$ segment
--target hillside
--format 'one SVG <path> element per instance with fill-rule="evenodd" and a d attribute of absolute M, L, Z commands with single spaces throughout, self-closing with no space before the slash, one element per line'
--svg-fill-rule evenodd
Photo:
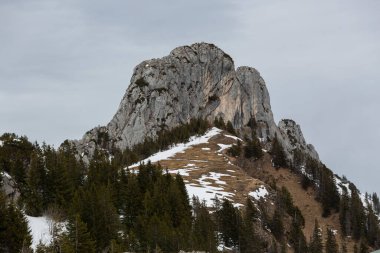
<path fill-rule="evenodd" d="M 66 140 L 57 150 L 46 144 L 31 143 L 27 137 L 7 133 L 0 136 L 0 169 L 2 190 L 0 194 L 0 218 L 0 247 L 0 252 L 58 252 L 140 252 L 220 251 L 245 253 L 256 252 L 364 253 L 380 247 L 380 202 L 376 193 L 364 194 L 345 178 L 340 178 L 320 160 L 317 151 L 304 138 L 300 126 L 294 121 L 286 118 L 275 124 L 265 81 L 257 70 L 250 67 L 235 67 L 231 57 L 213 44 L 198 43 L 176 48 L 163 58 L 144 61 L 137 65 L 116 114 L 108 124 L 90 130 L 79 140 Z"/>

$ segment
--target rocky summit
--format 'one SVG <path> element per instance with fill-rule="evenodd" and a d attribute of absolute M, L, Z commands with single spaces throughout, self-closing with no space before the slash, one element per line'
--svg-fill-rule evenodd
<path fill-rule="evenodd" d="M 130 83 L 116 113 L 107 126 L 97 127 L 87 132 L 82 139 L 72 142 L 85 160 L 92 157 L 93 152 L 102 138 L 106 137 L 106 148 L 116 147 L 122 150 L 142 142 L 146 137 L 155 137 L 158 131 L 165 129 L 170 129 L 181 124 L 189 122 L 193 118 L 205 118 L 211 122 L 217 117 L 221 117 L 226 122 L 230 121 L 235 129 L 242 131 L 254 120 L 258 137 L 264 145 L 276 136 L 284 147 L 288 157 L 291 161 L 294 148 L 300 149 L 314 158 L 318 159 L 318 155 L 312 146 L 306 143 L 299 126 L 293 120 L 283 120 L 276 126 L 271 109 L 269 94 L 264 80 L 256 69 L 244 66 L 235 68 L 233 59 L 226 53 L 215 45 L 206 43 L 196 43 L 189 46 L 178 47 L 171 51 L 169 55 L 159 59 L 153 59 L 144 61 L 135 67 Z"/>

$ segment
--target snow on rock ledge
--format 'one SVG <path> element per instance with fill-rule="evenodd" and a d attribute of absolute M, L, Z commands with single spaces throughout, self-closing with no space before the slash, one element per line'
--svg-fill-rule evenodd
<path fill-rule="evenodd" d="M 248 195 L 255 199 L 256 200 L 261 200 L 259 199 L 264 198 L 264 200 L 269 193 L 267 189 L 263 185 L 261 186 L 257 189 L 256 190 L 249 193 Z"/>

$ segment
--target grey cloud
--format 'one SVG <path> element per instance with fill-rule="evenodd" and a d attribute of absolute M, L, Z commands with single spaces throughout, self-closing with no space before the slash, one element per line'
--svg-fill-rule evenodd
<path fill-rule="evenodd" d="M 352 0 L 317 1 L 313 2 L 297 0 L 249 1 L 218 1 L 132 1 L 116 0 L 112 1 L 38 0 L 34 1 L 5 0 L 0 2 L 0 132 L 10 131 L 28 135 L 33 140 L 46 141 L 57 145 L 66 138 L 80 138 L 83 133 L 94 126 L 107 123 L 115 112 L 127 86 L 134 66 L 145 59 L 161 57 L 177 46 L 202 41 L 215 43 L 233 57 L 237 66 L 246 65 L 256 67 L 264 77 L 271 95 L 272 106 L 276 119 L 293 118 L 301 125 L 307 140 L 315 145 L 325 163 L 339 174 L 345 174 L 363 189 L 369 191 L 379 191 L 377 180 L 379 159 L 377 155 L 380 136 L 378 112 L 380 105 L 379 95 L 380 37 L 380 2 L 373 0 L 356 1 Z"/>

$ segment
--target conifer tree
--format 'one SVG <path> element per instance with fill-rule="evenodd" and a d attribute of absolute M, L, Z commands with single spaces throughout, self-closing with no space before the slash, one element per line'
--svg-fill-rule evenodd
<path fill-rule="evenodd" d="M 376 192 L 375 191 L 372 195 L 373 208 L 375 212 L 375 213 L 379 215 L 380 213 L 380 204 L 379 197 L 378 197 Z"/>
<path fill-rule="evenodd" d="M 250 223 L 253 223 L 258 216 L 258 212 L 256 208 L 250 198 L 247 198 L 246 201 L 245 215 L 244 216 L 246 221 Z"/>
<path fill-rule="evenodd" d="M 340 253 L 348 253 L 346 241 L 345 243 L 345 240 L 343 240 L 341 246 L 341 248 Z"/>
<path fill-rule="evenodd" d="M 7 222 L 7 208 L 5 195 L 1 187 L 0 189 L 0 234 L 0 252 L 7 252 L 7 235 L 8 237 L 7 230 L 8 227 Z"/>
<path fill-rule="evenodd" d="M 306 252 L 308 251 L 306 239 L 304 235 L 302 230 L 301 225 L 297 219 L 293 219 L 292 225 L 291 227 L 290 236 L 289 240 L 294 249 L 294 252 L 297 253 L 301 253 Z"/>
<path fill-rule="evenodd" d="M 194 215 L 193 234 L 193 250 L 200 251 L 212 252 L 216 252 L 215 225 L 209 213 L 205 204 L 204 203 L 200 203 L 198 198 L 193 198 L 193 211 Z"/>
<path fill-rule="evenodd" d="M 369 245 L 378 246 L 380 242 L 379 241 L 380 230 L 379 229 L 379 220 L 377 216 L 375 214 L 373 210 L 372 205 L 368 204 L 367 208 L 366 223 L 366 238 L 369 244 Z"/>
<path fill-rule="evenodd" d="M 42 153 L 41 149 L 37 146 L 35 150 L 31 155 L 31 160 L 28 178 L 27 179 L 27 183 L 29 187 L 29 192 L 28 196 L 25 200 L 26 204 L 26 213 L 32 216 L 40 216 L 44 208 L 44 196 L 46 189 L 46 174 L 44 162 L 42 158 Z"/>
<path fill-rule="evenodd" d="M 117 233 L 120 228 L 120 221 L 114 205 L 112 201 L 111 191 L 109 187 L 101 185 L 99 186 L 90 185 L 84 190 L 79 192 L 78 200 L 75 204 L 72 211 L 74 214 L 78 213 L 83 221 L 87 224 L 88 230 L 96 241 L 97 252 L 103 250 L 109 246 L 112 239 L 117 239 L 118 235 Z"/>
<path fill-rule="evenodd" d="M 125 200 L 122 205 L 122 211 L 124 216 L 122 220 L 123 223 L 126 227 L 127 231 L 130 231 L 135 225 L 137 217 L 142 208 L 142 198 L 140 190 L 136 176 L 128 171 L 127 176 L 128 183 L 124 186 L 123 190 L 122 195 Z"/>
<path fill-rule="evenodd" d="M 354 247 L 353 252 L 355 253 L 359 253 L 359 250 L 357 244 L 355 244 Z"/>
<path fill-rule="evenodd" d="M 352 234 L 355 239 L 358 240 L 360 239 L 362 235 L 364 230 L 365 218 L 365 214 L 363 204 L 359 195 L 358 191 L 354 186 L 350 186 L 351 194 L 350 218 L 352 225 Z"/>
<path fill-rule="evenodd" d="M 342 233 L 345 237 L 346 236 L 351 234 L 351 229 L 350 210 L 350 197 L 348 196 L 347 189 L 343 189 L 343 193 L 341 197 L 339 211 L 339 217 Z"/>
<path fill-rule="evenodd" d="M 229 247 L 234 246 L 238 246 L 239 240 L 239 228 L 241 223 L 241 219 L 240 212 L 234 208 L 232 204 L 229 200 L 225 199 L 224 198 L 221 209 L 217 212 L 219 227 L 222 234 L 222 238 L 225 245 L 225 246 Z"/>
<path fill-rule="evenodd" d="M 363 238 L 360 240 L 359 253 L 369 253 L 369 249 L 366 241 L 365 238 Z"/>
<path fill-rule="evenodd" d="M 284 149 L 280 143 L 277 137 L 277 135 L 272 142 L 272 147 L 270 152 L 272 156 L 272 161 L 274 166 L 277 167 L 288 167 L 288 163 Z"/>
<path fill-rule="evenodd" d="M 220 129 L 226 129 L 226 127 L 223 119 L 220 115 L 218 119 L 218 117 L 215 117 L 214 122 L 214 126 Z"/>
<path fill-rule="evenodd" d="M 327 168 L 323 166 L 320 171 L 321 174 L 319 182 L 319 188 L 318 197 L 322 204 L 323 212 L 322 217 L 327 217 L 331 214 L 332 210 L 339 211 L 339 206 L 340 196 L 337 190 L 335 182 L 333 173 Z"/>
<path fill-rule="evenodd" d="M 83 222 L 77 213 L 69 222 L 67 228 L 67 234 L 64 239 L 63 246 L 64 252 L 82 253 L 80 252 L 95 253 L 95 243 L 92 239 L 90 233 L 88 232 L 86 224 Z"/>
<path fill-rule="evenodd" d="M 255 131 L 252 131 L 252 136 L 251 140 L 248 140 L 246 145 L 244 148 L 244 154 L 246 158 L 251 158 L 260 159 L 263 155 L 262 147 L 261 146 L 260 142 L 256 136 L 255 133 Z"/>
<path fill-rule="evenodd" d="M 6 242 L 9 252 L 19 252 L 22 250 L 26 250 L 30 248 L 32 238 L 31 237 L 29 228 L 25 217 L 22 212 L 18 209 L 12 204 L 10 204 L 7 209 L 6 222 L 7 229 L 6 230 Z"/>
<path fill-rule="evenodd" d="M 287 244 L 285 240 L 282 240 L 281 243 L 281 251 L 279 252 L 283 253 L 287 253 Z"/>
<path fill-rule="evenodd" d="M 322 237 L 322 231 L 318 224 L 318 222 L 319 221 L 315 220 L 315 224 L 312 237 L 311 237 L 310 241 L 309 252 L 312 253 L 321 253 L 323 252 Z"/>
<path fill-rule="evenodd" d="M 327 233 L 326 248 L 326 253 L 338 253 L 338 247 L 334 233 L 332 229 L 330 228 L 327 229 Z"/>
<path fill-rule="evenodd" d="M 245 253 L 250 253 L 261 252 L 266 247 L 258 237 L 254 228 L 254 223 L 258 215 L 258 211 L 249 198 L 247 198 L 246 205 L 241 224 L 239 228 L 240 238 L 240 252 Z"/>
<path fill-rule="evenodd" d="M 242 144 L 240 140 L 239 141 L 238 139 L 237 144 L 233 144 L 230 148 L 227 149 L 227 154 L 234 157 L 239 157 L 241 153 L 242 149 L 242 147 L 241 149 Z"/>
<path fill-rule="evenodd" d="M 231 122 L 232 121 L 228 121 L 226 126 L 226 130 L 230 133 L 234 135 L 236 135 L 236 132 Z"/>
<path fill-rule="evenodd" d="M 276 238 L 277 240 L 281 240 L 283 236 L 284 231 L 283 216 L 283 212 L 277 200 L 276 205 L 276 207 L 274 213 L 270 226 L 271 230 L 273 234 Z"/>

